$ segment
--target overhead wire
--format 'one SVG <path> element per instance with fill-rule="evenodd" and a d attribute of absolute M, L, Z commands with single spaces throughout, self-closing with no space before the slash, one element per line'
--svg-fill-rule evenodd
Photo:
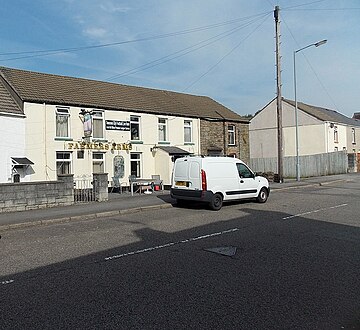
<path fill-rule="evenodd" d="M 55 53 L 70 52 L 94 48 L 104 47 L 134 42 L 152 40 L 176 35 L 201 31 L 211 28 L 233 24 L 240 21 L 245 21 L 245 22 L 231 29 L 216 35 L 173 53 L 169 54 L 158 59 L 116 75 L 104 79 L 104 81 L 112 81 L 118 78 L 139 72 L 170 61 L 198 50 L 212 44 L 229 36 L 242 29 L 247 27 L 265 17 L 264 21 L 273 11 L 269 11 L 257 14 L 220 23 L 213 24 L 206 26 L 195 28 L 153 37 L 139 39 L 135 39 L 131 41 L 127 41 L 100 45 L 83 47 L 58 49 L 56 50 L 51 50 L 51 54 L 46 51 L 37 51 L 42 53 L 29 56 L 25 56 L 17 58 L 13 58 L 13 60 L 23 58 L 51 55 Z M 8 54 L 10 53 L 0 53 L 0 55 Z"/>
<path fill-rule="evenodd" d="M 205 47 L 225 38 L 233 34 L 239 30 L 249 26 L 255 22 L 259 20 L 259 17 L 249 22 L 243 24 L 234 28 L 216 35 L 192 45 L 185 48 L 152 61 L 142 65 L 115 75 L 104 80 L 108 81 L 112 81 L 122 77 L 131 75 L 151 68 L 168 62 L 177 58 L 181 57 Z M 268 14 L 261 16 L 267 16 L 271 13 L 266 13 Z"/>
<path fill-rule="evenodd" d="M 226 21 L 198 27 L 164 34 L 130 40 L 102 44 L 90 46 L 75 47 L 69 48 L 64 48 L 45 50 L 39 50 L 19 52 L 4 52 L 0 53 L 0 56 L 19 55 L 25 55 L 10 58 L 0 59 L 1 62 L 6 61 L 18 60 L 23 59 L 29 58 L 46 56 L 59 54 L 64 53 L 69 53 L 92 49 L 108 47 L 121 45 L 125 44 L 134 43 L 166 38 L 198 32 L 204 31 L 232 24 L 249 19 L 255 17 L 263 15 L 265 13 L 261 13 L 245 17 L 239 18 Z"/>
<path fill-rule="evenodd" d="M 304 53 L 301 53 L 305 59 L 310 68 L 317 79 L 320 85 L 331 101 L 335 109 L 339 112 L 339 110 L 336 103 L 329 92 L 327 90 L 325 86 L 320 79 L 314 68 Z M 298 48 L 301 48 L 301 45 L 299 44 L 291 30 L 287 24 L 284 18 L 285 17 L 282 17 L 282 21 L 283 21 L 291 36 L 295 42 Z"/>
<path fill-rule="evenodd" d="M 271 14 L 268 14 L 259 25 L 244 38 L 234 47 L 219 60 L 213 65 L 204 73 L 194 81 L 190 84 L 184 89 L 181 91 L 185 92 L 186 91 L 193 86 L 205 76 L 209 73 L 216 67 L 228 56 L 232 53 L 246 40 L 257 30 L 260 28 L 269 16 Z"/>
<path fill-rule="evenodd" d="M 300 8 L 299 10 L 299 7 L 307 6 L 310 5 L 326 1 L 327 0 L 319 0 L 308 3 L 305 3 L 303 4 L 286 7 L 282 8 L 282 11 L 296 11 L 300 10 L 305 11 L 329 11 L 348 10 L 359 10 L 360 8 L 359 6 L 359 8 L 353 7 L 355 8 Z M 296 8 L 298 9 L 293 9 Z"/>
<path fill-rule="evenodd" d="M 318 1 L 308 2 L 310 3 L 305 3 L 297 5 L 286 7 L 282 8 L 282 10 L 289 10 L 289 9 L 301 7 L 311 5 L 317 3 L 323 2 L 327 0 L 316 0 Z"/>

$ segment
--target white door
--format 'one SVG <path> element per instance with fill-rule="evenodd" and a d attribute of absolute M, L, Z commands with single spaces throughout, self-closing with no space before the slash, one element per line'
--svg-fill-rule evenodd
<path fill-rule="evenodd" d="M 258 183 L 253 172 L 244 164 L 240 163 L 236 164 L 238 170 L 239 176 L 239 193 L 238 198 L 249 198 L 256 197 L 257 195 L 257 191 Z"/>

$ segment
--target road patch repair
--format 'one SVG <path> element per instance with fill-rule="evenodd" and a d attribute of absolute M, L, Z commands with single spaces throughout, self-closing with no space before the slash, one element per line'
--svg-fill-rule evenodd
<path fill-rule="evenodd" d="M 231 246 L 226 246 L 222 247 L 209 248 L 203 249 L 206 251 L 218 254 L 225 256 L 227 256 L 231 257 L 235 255 L 237 251 L 237 247 Z"/>

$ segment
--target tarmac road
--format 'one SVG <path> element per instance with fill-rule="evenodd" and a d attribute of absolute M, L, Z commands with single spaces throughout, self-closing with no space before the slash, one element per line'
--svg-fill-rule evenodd
<path fill-rule="evenodd" d="M 346 179 L 319 184 L 308 184 L 301 187 L 278 190 L 272 194 L 266 204 L 247 202 L 229 204 L 217 213 L 196 204 L 184 209 L 171 207 L 55 224 L 48 226 L 34 226 L 3 231 L 0 243 L 0 298 L 1 304 L 0 329 L 25 329 L 30 328 L 53 329 L 290 329 L 360 329 L 360 266 L 360 222 L 359 218 L 360 176 L 351 176 Z"/>
<path fill-rule="evenodd" d="M 83 220 L 115 215 L 145 211 L 149 209 L 158 208 L 169 208 L 174 201 L 169 195 L 169 191 L 162 191 L 147 195 L 144 194 L 131 196 L 129 193 L 120 194 L 116 193 L 109 194 L 109 201 L 100 203 L 95 202 L 89 203 L 81 203 L 70 206 L 24 211 L 20 212 L 0 213 L 0 231 L 31 226 L 46 225 L 53 223 L 58 223 Z M 338 182 L 347 182 L 359 177 L 360 173 L 353 173 L 351 174 L 346 174 L 318 177 L 303 179 L 299 182 L 289 179 L 282 183 L 278 183 L 270 182 L 271 192 L 295 189 L 299 187 L 326 185 Z"/>

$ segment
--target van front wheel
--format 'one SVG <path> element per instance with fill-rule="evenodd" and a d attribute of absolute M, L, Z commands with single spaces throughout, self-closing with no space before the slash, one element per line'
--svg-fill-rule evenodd
<path fill-rule="evenodd" d="M 217 193 L 213 195 L 212 199 L 209 204 L 210 208 L 215 211 L 216 211 L 220 210 L 223 204 L 223 199 L 221 194 Z"/>
<path fill-rule="evenodd" d="M 265 203 L 267 201 L 268 197 L 269 194 L 267 189 L 263 187 L 260 191 L 257 198 L 257 202 L 261 203 Z"/>

